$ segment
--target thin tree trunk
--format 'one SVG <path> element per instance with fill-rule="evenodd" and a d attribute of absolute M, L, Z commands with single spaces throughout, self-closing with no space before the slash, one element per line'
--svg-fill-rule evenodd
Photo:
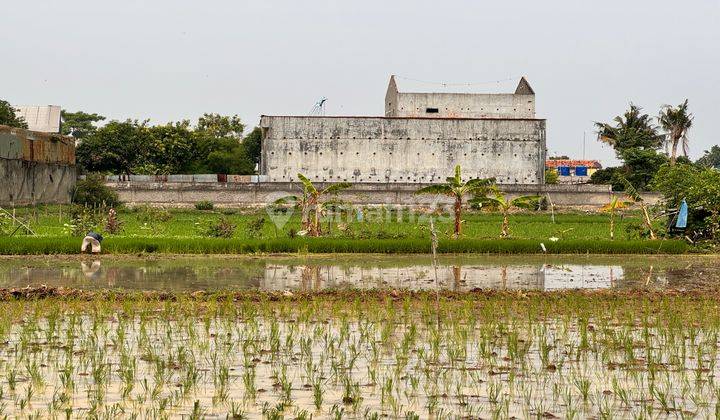
<path fill-rule="evenodd" d="M 454 210 L 454 215 L 455 219 L 454 224 L 454 234 L 455 238 L 459 238 L 461 231 L 461 217 L 462 197 L 458 196 L 455 201 Z"/>
<path fill-rule="evenodd" d="M 502 224 L 501 237 L 504 238 L 508 236 L 509 234 L 509 224 L 508 213 L 506 209 L 503 213 L 503 220 Z"/>
<path fill-rule="evenodd" d="M 643 213 L 644 221 L 644 222 L 646 226 L 649 231 L 650 237 L 652 240 L 656 239 L 656 236 L 652 228 L 652 226 L 649 215 L 647 209 L 647 208 L 643 202 L 639 202 Z"/>
<path fill-rule="evenodd" d="M 611 240 L 614 240 L 614 210 L 611 210 L 610 217 L 610 236 Z"/>
<path fill-rule="evenodd" d="M 314 225 L 314 231 L 315 235 L 313 236 L 321 236 L 320 214 L 320 207 L 318 202 L 315 202 L 315 206 Z"/>
<path fill-rule="evenodd" d="M 678 143 L 679 139 L 673 138 L 672 141 L 672 151 L 670 159 L 670 166 L 675 165 L 676 161 Z"/>

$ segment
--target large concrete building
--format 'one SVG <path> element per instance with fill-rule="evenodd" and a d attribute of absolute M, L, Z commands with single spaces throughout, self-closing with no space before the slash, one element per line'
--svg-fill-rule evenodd
<path fill-rule="evenodd" d="M 263 130 L 261 172 L 271 182 L 295 182 L 299 172 L 319 182 L 388 183 L 429 183 L 442 182 L 453 173 L 455 165 L 461 165 L 464 178 L 479 177 L 495 177 L 499 184 L 543 184 L 546 149 L 545 120 L 535 118 L 535 93 L 525 78 L 521 79 L 514 93 L 494 94 L 400 92 L 394 75 L 390 80 L 385 99 L 385 116 L 262 116 L 260 125 Z"/>

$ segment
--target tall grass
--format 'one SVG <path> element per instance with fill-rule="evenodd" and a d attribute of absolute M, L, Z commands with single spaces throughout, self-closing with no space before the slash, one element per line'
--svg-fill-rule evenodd
<path fill-rule="evenodd" d="M 411 238 L 399 239 L 287 238 L 260 240 L 247 239 L 128 237 L 106 238 L 103 244 L 103 252 L 112 254 L 151 253 L 198 254 L 289 253 L 382 253 L 391 254 L 430 253 L 430 239 Z M 445 253 L 543 254 L 541 241 L 549 254 L 591 253 L 596 254 L 678 254 L 688 252 L 688 247 L 683 240 L 616 240 L 585 240 L 575 239 L 553 242 L 528 239 L 462 239 L 458 240 L 440 240 L 437 252 Z M 81 239 L 66 237 L 0 237 L 0 255 L 79 254 Z"/>

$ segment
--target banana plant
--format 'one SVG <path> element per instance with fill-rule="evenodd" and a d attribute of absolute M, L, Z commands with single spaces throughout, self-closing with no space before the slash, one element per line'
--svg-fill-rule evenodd
<path fill-rule="evenodd" d="M 625 194 L 634 202 L 639 203 L 643 216 L 643 221 L 645 225 L 649 232 L 650 238 L 654 240 L 656 238 L 648 211 L 647 206 L 646 206 L 642 197 L 634 186 L 624 177 L 620 176 L 619 178 L 625 189 Z"/>
<path fill-rule="evenodd" d="M 463 197 L 469 194 L 482 195 L 487 193 L 495 182 L 495 178 L 476 178 L 463 182 L 461 176 L 461 169 L 459 164 L 455 168 L 455 173 L 453 177 L 447 177 L 445 183 L 427 186 L 416 191 L 415 194 L 428 194 L 445 195 L 454 198 L 454 238 L 458 238 L 461 234 Z"/>
<path fill-rule="evenodd" d="M 601 211 L 609 213 L 610 217 L 610 237 L 612 241 L 614 239 L 615 221 L 615 214 L 618 209 L 626 208 L 627 202 L 623 201 L 622 202 L 618 196 L 614 196 L 609 203 L 608 203 L 601 208 Z"/>
<path fill-rule="evenodd" d="M 303 185 L 303 195 L 306 209 L 303 213 L 303 226 L 308 232 L 309 236 L 322 236 L 320 220 L 325 204 L 322 200 L 323 196 L 336 194 L 345 189 L 350 188 L 353 184 L 345 182 L 333 184 L 325 188 L 320 190 L 315 187 L 311 180 L 299 172 L 298 177 L 301 181 Z M 312 209 L 312 215 L 309 213 Z"/>
<path fill-rule="evenodd" d="M 500 238 L 504 238 L 508 237 L 510 233 L 509 222 L 509 211 L 513 208 L 519 208 L 532 209 L 536 207 L 540 197 L 532 195 L 525 196 L 521 196 L 511 199 L 507 199 L 496 187 L 494 190 L 494 196 L 483 196 L 477 197 L 471 201 L 481 205 L 497 206 L 500 209 L 503 215 Z"/>

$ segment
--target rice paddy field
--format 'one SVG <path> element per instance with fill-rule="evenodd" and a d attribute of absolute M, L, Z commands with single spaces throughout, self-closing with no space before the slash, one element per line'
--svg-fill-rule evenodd
<path fill-rule="evenodd" d="M 0 418 L 209 418 L 322 419 L 567 418 L 704 418 L 720 416 L 720 383 L 715 383 L 720 335 L 720 262 L 714 255 L 684 255 L 688 245 L 678 240 L 645 241 L 632 235 L 633 212 L 617 220 L 616 240 L 608 240 L 608 215 L 525 213 L 511 215 L 512 239 L 499 240 L 500 215 L 489 213 L 468 213 L 461 240 L 448 239 L 451 220 L 440 221 L 439 257 L 430 256 L 429 231 L 417 220 L 357 220 L 327 225 L 328 238 L 293 238 L 300 221 L 291 215 L 283 226 L 257 222 L 263 212 L 164 210 L 135 209 L 118 212 L 123 228 L 103 241 L 104 256 L 77 256 L 78 238 L 68 231 L 69 217 L 61 207 L 41 207 L 17 212 L 36 234 L 0 239 L 0 311 Z M 237 226 L 232 238 L 209 238 L 202 227 L 225 217 Z"/>
<path fill-rule="evenodd" d="M 380 291 L 163 293 L 81 291 L 65 289 L 37 288 L 0 292 L 0 416 L 38 418 L 172 418 L 510 418 L 596 418 L 717 417 L 720 386 L 716 381 L 720 324 L 717 291 L 658 292 L 558 292 L 508 291 L 459 293 L 444 291 L 396 292 Z"/>
<path fill-rule="evenodd" d="M 228 209 L 203 210 L 170 208 L 166 209 L 141 206 L 134 208 L 120 208 L 117 213 L 121 226 L 119 233 L 105 236 L 134 237 L 148 237 L 197 238 L 205 237 L 204 228 L 209 224 L 224 218 L 237 227 L 232 238 L 244 239 L 255 238 L 269 239 L 287 238 L 290 232 L 301 230 L 300 215 L 296 212 L 268 214 L 267 210 Z M 325 236 L 356 239 L 405 239 L 428 238 L 428 215 L 421 213 L 404 212 L 382 207 L 375 207 L 347 213 L 332 213 L 330 225 L 325 217 L 323 227 Z M 546 239 L 550 237 L 587 240 L 600 239 L 609 239 L 609 215 L 598 211 L 588 212 L 521 212 L 510 215 L 510 225 L 511 237 L 519 239 Z M 72 223 L 72 206 L 40 205 L 35 207 L 19 207 L 14 210 L 16 216 L 30 226 L 37 235 L 52 237 L 70 236 L 69 227 Z M 494 239 L 499 237 L 502 220 L 502 214 L 468 210 L 463 215 L 463 237 L 479 239 Z M 641 222 L 639 212 L 630 210 L 616 216 L 615 238 L 620 240 L 637 238 L 629 226 Z M 453 218 L 446 212 L 435 221 L 440 237 L 452 236 Z M 105 228 L 104 212 L 95 227 L 99 232 Z M 261 218 L 266 220 L 250 233 L 249 226 Z"/>

